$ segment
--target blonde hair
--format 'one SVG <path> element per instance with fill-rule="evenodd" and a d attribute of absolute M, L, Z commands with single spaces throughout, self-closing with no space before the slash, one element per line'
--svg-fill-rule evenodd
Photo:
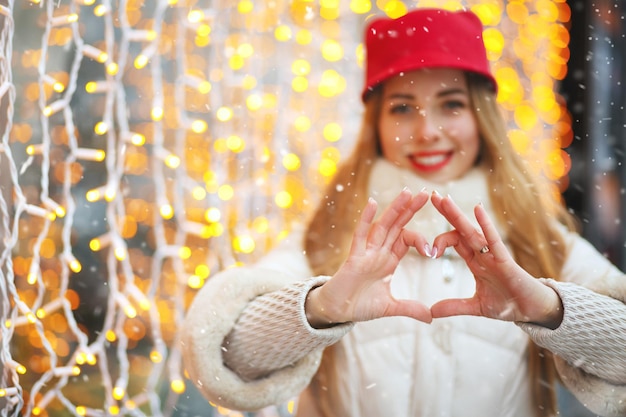
<path fill-rule="evenodd" d="M 561 223 L 571 230 L 575 228 L 574 219 L 552 192 L 546 179 L 533 173 L 525 161 L 517 154 L 507 136 L 506 125 L 496 101 L 492 86 L 484 77 L 466 72 L 470 99 L 482 141 L 480 161 L 490 172 L 487 180 L 490 192 L 491 203 L 499 224 L 504 228 L 515 260 L 534 277 L 550 277 L 558 280 L 565 257 L 565 244 L 556 224 Z M 368 198 L 368 181 L 373 163 L 380 155 L 377 126 L 381 105 L 381 94 L 379 88 L 370 94 L 366 103 L 361 129 L 354 151 L 342 165 L 328 186 L 320 204 L 314 213 L 304 238 L 304 246 L 313 273 L 321 275 L 333 275 L 346 257 L 357 219 Z M 538 416 L 556 415 L 556 401 L 553 384 L 556 375 L 551 355 L 531 342 L 528 355 L 533 395 Z M 332 347 L 326 350 L 318 375 L 325 380 L 314 380 L 312 387 L 314 392 L 323 386 L 325 400 L 319 405 L 326 415 L 331 415 L 334 391 L 330 377 L 333 373 L 335 356 Z M 316 398 L 321 398 L 321 391 L 317 391 Z"/>

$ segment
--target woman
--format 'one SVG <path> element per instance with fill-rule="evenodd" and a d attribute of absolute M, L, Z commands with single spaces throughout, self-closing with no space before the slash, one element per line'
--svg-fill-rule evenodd
<path fill-rule="evenodd" d="M 599 415 L 626 415 L 626 278 L 572 230 L 570 216 L 529 172 L 511 147 L 495 98 L 496 85 L 486 58 L 480 21 L 473 13 L 420 8 L 398 19 L 373 20 L 366 31 L 367 62 L 362 131 L 353 154 L 342 166 L 303 234 L 294 234 L 253 267 L 226 270 L 211 279 L 199 293 L 189 311 L 183 335 L 186 366 L 192 380 L 210 400 L 230 408 L 252 410 L 282 402 L 299 394 L 298 416 L 514 416 L 553 416 L 555 364 L 562 380 L 582 402 Z M 377 206 L 387 207 L 377 218 Z M 410 190 L 427 189 L 413 195 Z"/>

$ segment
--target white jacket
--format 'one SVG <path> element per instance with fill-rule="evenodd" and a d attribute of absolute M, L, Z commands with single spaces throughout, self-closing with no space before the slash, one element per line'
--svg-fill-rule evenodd
<path fill-rule="evenodd" d="M 304 315 L 304 299 L 309 289 L 324 282 L 324 277 L 313 278 L 300 244 L 301 235 L 295 234 L 253 267 L 228 270 L 213 277 L 199 293 L 188 313 L 182 339 L 186 366 L 192 380 L 208 398 L 229 408 L 251 410 L 286 401 L 305 389 L 317 369 L 323 348 L 338 341 L 336 375 L 342 404 L 333 404 L 337 416 L 498 416 L 525 417 L 533 415 L 525 353 L 530 335 L 540 344 L 557 353 L 557 365 L 564 382 L 592 411 L 605 416 L 625 416 L 626 410 L 626 280 L 621 272 L 575 233 L 566 236 L 570 250 L 561 279 L 578 285 L 543 280 L 560 293 L 565 309 L 564 323 L 555 331 L 525 324 L 518 325 L 479 317 L 465 316 L 437 319 L 428 325 L 406 318 L 386 318 L 321 330 L 310 328 Z M 470 271 L 451 248 L 444 257 L 432 261 L 411 250 L 400 263 L 392 279 L 392 291 L 397 298 L 417 299 L 429 306 L 440 299 L 472 297 L 474 290 L 474 281 Z M 491 214 L 484 171 L 476 168 L 459 181 L 442 186 L 429 183 L 380 159 L 374 167 L 371 178 L 370 193 L 383 209 L 405 186 L 415 192 L 424 187 L 452 197 L 457 205 L 473 220 L 473 207 L 480 201 Z M 255 305 L 249 310 L 258 330 L 239 331 L 232 343 L 258 352 L 230 365 L 243 375 L 259 370 L 273 370 L 269 375 L 250 381 L 223 365 L 224 340 L 236 326 L 246 327 L 237 321 L 245 307 Z M 420 232 L 430 241 L 449 228 L 448 222 L 428 203 L 407 226 Z M 609 336 L 594 345 L 599 325 Z M 585 286 L 609 297 L 591 293 Z"/>

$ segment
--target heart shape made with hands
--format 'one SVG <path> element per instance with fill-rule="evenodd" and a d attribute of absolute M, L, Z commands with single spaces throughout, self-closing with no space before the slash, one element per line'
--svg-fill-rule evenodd
<path fill-rule="evenodd" d="M 311 291 L 307 300 L 307 315 L 312 324 L 328 324 L 352 321 L 364 321 L 387 316 L 405 316 L 429 323 L 433 318 L 460 315 L 474 315 L 509 321 L 527 321 L 544 324 L 560 323 L 562 316 L 561 302 L 556 292 L 530 275 L 514 261 L 485 209 L 479 204 L 473 210 L 480 229 L 477 229 L 451 198 L 434 193 L 430 195 L 423 191 L 413 196 L 409 190 L 403 190 L 374 222 L 377 204 L 372 198 L 368 201 L 355 230 L 349 254 L 345 262 L 327 283 Z M 452 247 L 464 261 L 475 278 L 475 293 L 472 298 L 439 300 L 429 308 L 419 301 L 393 298 L 390 289 L 391 278 L 400 261 L 412 246 L 422 255 L 434 259 L 441 257 L 447 248 Z M 449 223 L 453 229 L 438 235 L 430 245 L 420 233 L 404 227 L 429 200 L 437 210 Z"/>

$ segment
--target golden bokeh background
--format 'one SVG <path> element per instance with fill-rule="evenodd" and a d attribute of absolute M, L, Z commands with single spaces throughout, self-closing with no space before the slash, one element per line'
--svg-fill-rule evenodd
<path fill-rule="evenodd" d="M 530 161 L 531 168 L 554 180 L 555 195 L 567 188 L 570 159 L 564 150 L 572 140 L 571 120 L 557 87 L 568 71 L 570 8 L 564 0 L 371 1 L 361 0 L 226 1 L 180 0 L 88 0 L 22 1 L 2 5 L 3 35 L 0 42 L 6 55 L 1 72 L 3 147 L 3 217 L 4 246 L 2 334 L 5 374 L 0 391 L 3 407 L 21 415 L 172 415 L 193 389 L 182 367 L 177 332 L 186 309 L 198 289 L 219 270 L 253 262 L 311 213 L 321 190 L 350 151 L 362 110 L 360 99 L 364 53 L 361 37 L 365 22 L 377 15 L 400 16 L 413 7 L 470 8 L 485 24 L 484 39 L 499 87 L 498 98 L 511 129 L 510 138 L 516 150 Z M 210 405 L 210 415 L 242 415 Z"/>

